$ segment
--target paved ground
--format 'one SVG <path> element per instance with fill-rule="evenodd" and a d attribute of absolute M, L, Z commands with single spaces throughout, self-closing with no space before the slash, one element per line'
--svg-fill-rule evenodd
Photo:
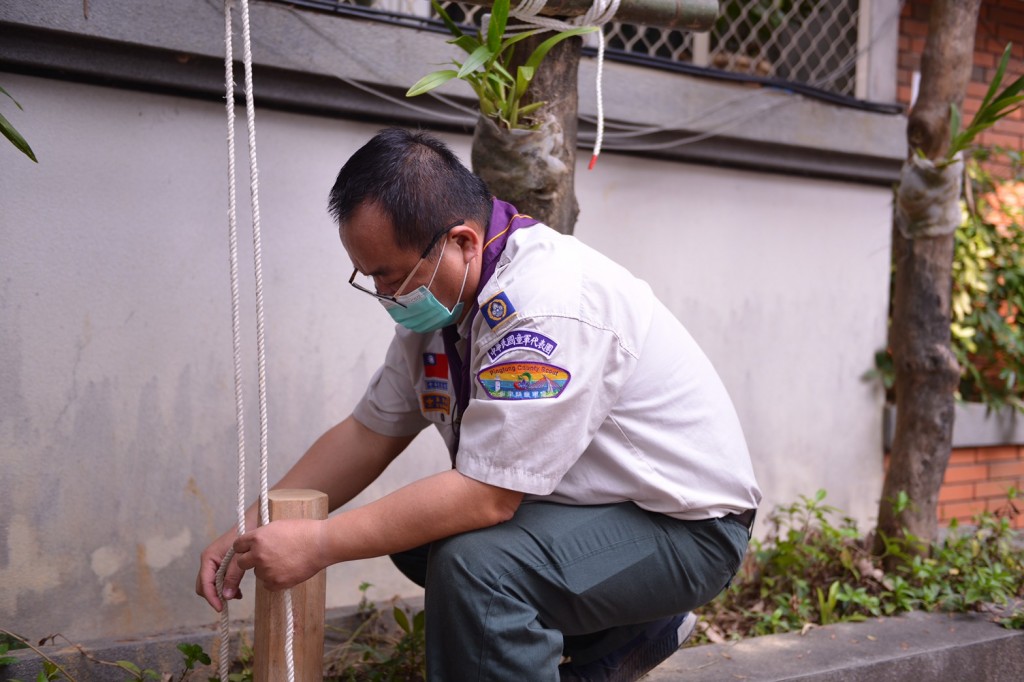
<path fill-rule="evenodd" d="M 1024 682 L 1024 631 L 1004 629 L 984 614 L 941 614 L 911 613 L 899 617 L 813 628 L 804 635 L 797 633 L 756 638 L 728 644 L 707 645 L 682 649 L 644 678 L 644 682 L 763 682 L 789 680 L 811 682 Z M 174 646 L 182 642 L 197 642 L 213 652 L 213 627 L 196 631 L 173 633 L 129 641 L 89 642 L 89 648 L 106 660 L 126 659 L 157 670 L 180 670 L 180 656 Z M 71 647 L 45 647 L 81 682 L 125 679 L 117 670 L 89 663 Z M 19 662 L 0 669 L 0 680 L 34 679 L 40 663 L 30 652 L 19 651 L 14 653 Z M 343 621 L 352 615 L 351 609 L 336 611 L 331 621 Z"/>
<path fill-rule="evenodd" d="M 803 635 L 796 633 L 749 639 L 734 643 L 701 646 L 682 649 L 644 678 L 644 682 L 718 682 L 740 680 L 752 682 L 784 680 L 854 682 L 904 682 L 911 680 L 934 682 L 1024 682 L 1024 631 L 1006 629 L 991 621 L 991 616 L 980 614 L 940 614 L 916 612 L 897 617 L 814 628 Z"/>

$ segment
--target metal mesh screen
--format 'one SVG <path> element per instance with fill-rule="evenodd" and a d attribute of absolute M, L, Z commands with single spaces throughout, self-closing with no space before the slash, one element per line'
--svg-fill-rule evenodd
<path fill-rule="evenodd" d="M 723 2 L 720 16 L 709 36 L 707 65 L 724 70 L 777 78 L 806 84 L 839 93 L 853 95 L 855 86 L 855 71 L 858 43 L 859 0 L 728 0 Z"/>
<path fill-rule="evenodd" d="M 855 95 L 857 57 L 859 41 L 860 0 L 721 0 L 720 16 L 710 32 L 697 33 L 612 22 L 604 27 L 609 57 L 614 59 L 615 52 L 648 58 L 654 68 L 661 62 L 673 62 L 798 83 L 849 96 Z M 428 0 L 314 0 L 305 3 L 293 1 L 289 4 L 308 5 L 325 9 L 350 6 L 416 17 L 431 17 L 433 12 Z M 443 2 L 455 22 L 479 26 L 487 8 L 456 2 Z M 597 40 L 589 35 L 591 45 Z"/>

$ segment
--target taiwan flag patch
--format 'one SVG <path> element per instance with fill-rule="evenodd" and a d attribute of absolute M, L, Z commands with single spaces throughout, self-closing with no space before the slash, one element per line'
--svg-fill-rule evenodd
<path fill-rule="evenodd" d="M 449 372 L 448 360 L 446 354 L 432 353 L 423 353 L 424 376 L 428 378 L 448 379 Z"/>

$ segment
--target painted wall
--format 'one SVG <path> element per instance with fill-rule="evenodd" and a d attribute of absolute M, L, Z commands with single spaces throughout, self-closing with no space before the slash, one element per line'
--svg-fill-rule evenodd
<path fill-rule="evenodd" d="M 75 640 L 214 623 L 214 613 L 192 592 L 199 551 L 233 521 L 236 473 L 226 226 L 227 191 L 223 108 L 215 103 L 4 74 L 3 83 L 27 108 L 9 115 L 41 159 L 38 166 L 0 144 L 0 624 L 33 637 L 58 631 Z M 631 158 L 605 153 L 596 171 L 578 173 L 579 237 L 646 277 L 709 353 L 737 404 L 769 507 L 825 486 L 832 502 L 867 524 L 881 486 L 881 396 L 859 380 L 885 336 L 890 207 L 888 189 Z M 321 432 L 348 413 L 383 354 L 392 325 L 375 303 L 348 290 L 350 267 L 325 210 L 325 196 L 341 164 L 378 126 L 261 110 L 258 125 L 269 367 L 271 478 L 279 476 Z M 356 603 L 360 581 L 372 582 L 371 598 L 418 591 L 383 559 L 332 567 L 328 579 L 329 606 Z M 371 498 L 447 465 L 438 436 L 425 432 L 369 492 Z M 250 470 L 255 472 L 256 424 L 251 276 L 244 279 Z M 248 596 L 232 614 L 245 617 L 252 609 L 252 579 L 242 585 Z M 468 159 L 469 137 L 445 136 Z M 246 200 L 245 162 L 240 160 L 240 199 Z"/>

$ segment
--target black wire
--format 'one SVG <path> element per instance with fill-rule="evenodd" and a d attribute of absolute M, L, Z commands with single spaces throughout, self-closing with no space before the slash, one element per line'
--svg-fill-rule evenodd
<path fill-rule="evenodd" d="M 699 77 L 735 82 L 759 84 L 763 86 L 800 94 L 808 97 L 851 108 L 889 114 L 899 114 L 904 112 L 903 105 L 896 103 L 885 103 L 862 100 L 798 82 L 726 71 L 708 67 L 701 67 L 690 64 L 606 48 L 605 58 L 621 62 L 651 67 Z M 590 56 L 596 55 L 596 49 L 585 47 L 583 51 Z"/>
<path fill-rule="evenodd" d="M 726 71 L 612 48 L 606 48 L 605 59 L 704 78 L 759 85 L 793 93 L 848 108 L 887 114 L 900 114 L 904 112 L 903 105 L 862 100 L 798 82 Z M 331 0 L 268 0 L 274 2 L 344 16 L 356 17 L 385 24 L 419 29 L 448 35 L 448 30 L 440 20 L 354 5 Z M 591 57 L 596 56 L 597 48 L 583 47 L 583 53 Z"/>

